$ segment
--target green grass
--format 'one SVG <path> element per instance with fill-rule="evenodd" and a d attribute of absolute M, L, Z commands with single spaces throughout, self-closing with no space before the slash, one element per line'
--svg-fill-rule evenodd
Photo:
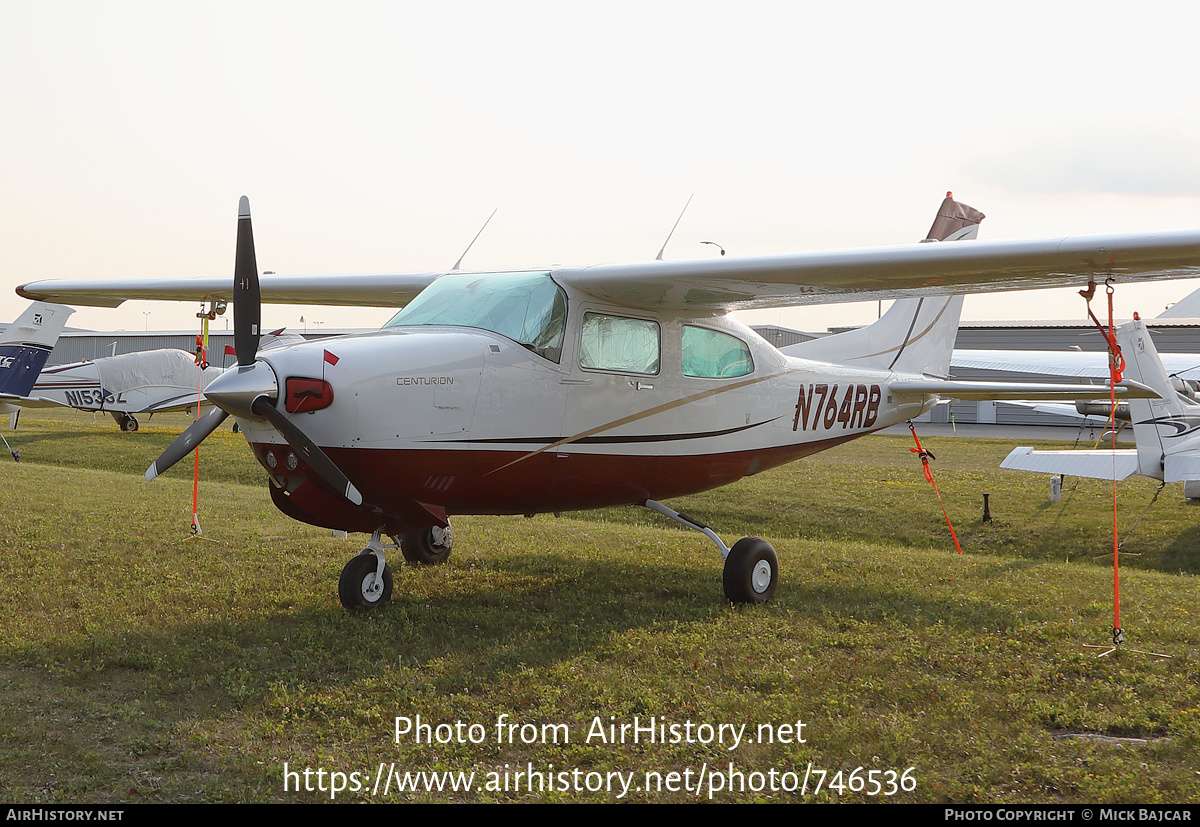
<path fill-rule="evenodd" d="M 1084 644 L 1105 644 L 1112 624 L 1111 487 L 1069 480 L 1064 503 L 1049 505 L 1045 479 L 996 470 L 1010 444 L 988 440 L 928 439 L 940 488 L 966 553 L 958 556 L 907 437 L 872 437 L 673 505 L 712 524 L 728 541 L 749 533 L 769 538 L 779 551 L 783 578 L 774 602 L 734 609 L 720 599 L 720 560 L 708 540 L 638 508 L 540 518 L 456 518 L 456 551 L 445 567 L 397 569 L 394 602 L 377 615 L 349 616 L 336 601 L 337 573 L 365 538 L 337 539 L 277 514 L 243 440 L 223 429 L 205 443 L 200 507 L 206 540 L 188 540 L 192 488 L 190 463 L 149 484 L 140 473 L 187 421 L 174 416 L 125 435 L 108 419 L 66 412 L 26 415 L 10 439 L 23 461 L 0 463 L 0 695 L 0 799 L 21 802 L 295 802 L 331 800 L 329 793 L 284 791 L 283 766 L 375 774 L 381 762 L 400 771 L 475 771 L 479 785 L 497 771 L 635 772 L 638 786 L 623 801 L 691 801 L 694 793 L 642 790 L 644 774 L 735 768 L 754 785 L 753 773 L 825 771 L 848 781 L 855 769 L 911 771 L 916 789 L 891 796 L 808 792 L 717 790 L 715 801 L 1096 802 L 1200 802 L 1200 694 L 1196 511 L 1169 485 L 1123 548 L 1122 613 L 1127 648 L 1105 659 Z M 606 743 L 585 738 L 598 715 L 602 724 L 645 720 L 776 727 L 803 721 L 805 743 Z M 616 792 L 477 790 L 466 793 L 341 792 L 336 801 L 613 801 Z M 395 719 L 417 717 L 430 724 L 480 724 L 483 743 L 395 741 Z M 498 743 L 494 726 L 502 714 L 511 723 L 567 727 L 568 743 Z M 1145 510 L 1156 485 L 1134 479 L 1120 486 L 1122 535 Z M 981 523 L 982 492 L 991 492 L 992 523 Z"/>

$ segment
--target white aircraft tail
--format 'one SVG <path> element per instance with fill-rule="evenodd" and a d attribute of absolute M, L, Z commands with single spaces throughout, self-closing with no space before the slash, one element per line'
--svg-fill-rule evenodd
<path fill-rule="evenodd" d="M 33 302 L 19 318 L 8 326 L 0 337 L 0 393 L 20 397 L 28 396 L 47 361 L 51 352 L 74 309 L 63 305 Z"/>
<path fill-rule="evenodd" d="M 1129 408 L 1137 448 L 1139 473 L 1169 482 L 1200 478 L 1200 405 L 1178 392 L 1164 368 L 1143 321 L 1136 319 L 1118 327 L 1116 333 L 1125 361 L 1124 377 L 1149 386 L 1163 397 L 1158 399 L 1129 399 Z"/>
<path fill-rule="evenodd" d="M 1125 361 L 1123 378 L 1143 384 L 1158 393 L 1161 398 L 1132 398 L 1127 401 L 1134 432 L 1136 449 L 1112 449 L 1047 451 L 1024 447 L 1014 449 L 1000 466 L 1009 469 L 1102 479 L 1124 479 L 1135 473 L 1168 482 L 1200 480 L 1200 405 L 1179 393 L 1167 373 L 1143 322 L 1137 319 L 1118 326 L 1115 333 Z M 1102 397 L 1104 389 L 1097 386 L 1097 396 Z"/>
<path fill-rule="evenodd" d="M 956 337 L 963 300 L 962 296 L 938 296 L 898 300 L 874 323 L 866 327 L 781 348 L 783 353 L 807 359 L 878 370 L 889 370 L 901 373 L 942 377 L 948 376 L 951 355 Z"/>
<path fill-rule="evenodd" d="M 801 358 L 865 368 L 945 378 L 949 375 L 950 358 L 956 338 L 962 305 L 962 296 L 932 296 L 898 300 L 874 323 L 867 327 L 781 348 L 783 353 Z M 938 242 L 974 239 L 985 216 L 982 212 L 954 200 L 951 192 L 947 192 L 924 242 Z"/>

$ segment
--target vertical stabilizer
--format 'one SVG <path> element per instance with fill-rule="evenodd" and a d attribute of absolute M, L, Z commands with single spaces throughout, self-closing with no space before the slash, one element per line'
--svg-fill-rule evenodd
<path fill-rule="evenodd" d="M 1160 399 L 1129 399 L 1129 407 L 1138 455 L 1138 473 L 1171 482 L 1200 478 L 1200 406 L 1177 392 L 1165 370 L 1143 321 L 1136 319 L 1117 327 L 1116 335 L 1125 361 L 1124 377 L 1148 386 L 1160 394 Z"/>
<path fill-rule="evenodd" d="M 962 296 L 937 296 L 898 300 L 874 323 L 866 327 L 782 348 L 782 353 L 802 358 L 870 369 L 887 370 L 903 373 L 944 377 L 948 375 L 951 355 L 956 338 L 963 300 Z"/>
<path fill-rule="evenodd" d="M 962 296 L 934 296 L 898 300 L 874 323 L 866 327 L 782 348 L 782 352 L 791 356 L 858 367 L 940 377 L 949 376 L 950 359 L 957 334 L 962 305 Z M 954 200 L 948 191 L 924 242 L 936 242 L 972 239 L 976 237 L 979 225 L 985 216 L 982 212 Z"/>
<path fill-rule="evenodd" d="M 0 393 L 16 396 L 28 396 L 74 308 L 34 301 L 17 320 L 8 326 L 0 337 Z"/>

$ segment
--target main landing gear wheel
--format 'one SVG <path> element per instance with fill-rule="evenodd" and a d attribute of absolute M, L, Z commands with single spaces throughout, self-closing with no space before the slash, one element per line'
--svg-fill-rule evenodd
<path fill-rule="evenodd" d="M 445 562 L 451 553 L 453 542 L 453 532 L 448 524 L 445 528 L 435 526 L 416 532 L 405 533 L 400 539 L 400 547 L 405 560 L 414 564 L 436 565 Z"/>
<path fill-rule="evenodd" d="M 768 542 L 760 538 L 746 537 L 735 543 L 724 561 L 723 585 L 726 598 L 733 603 L 764 603 L 772 597 L 778 582 L 778 562 L 776 552 Z"/>
<path fill-rule="evenodd" d="M 393 589 L 393 577 L 390 567 L 385 564 L 382 573 L 382 583 L 378 577 L 378 557 L 373 553 L 363 553 L 351 559 L 342 570 L 338 586 L 339 599 L 344 607 L 351 611 L 369 610 L 381 607 L 390 600 Z"/>
<path fill-rule="evenodd" d="M 127 432 L 136 432 L 139 428 L 138 420 L 133 415 L 125 415 L 117 421 L 122 431 Z"/>

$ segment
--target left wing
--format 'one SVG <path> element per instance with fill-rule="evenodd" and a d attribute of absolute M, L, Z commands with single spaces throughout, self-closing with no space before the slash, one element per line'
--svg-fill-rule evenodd
<path fill-rule="evenodd" d="M 550 271 L 555 279 L 598 298 L 626 306 L 715 313 L 762 307 L 778 307 L 829 302 L 1067 286 L 1108 278 L 1121 282 L 1200 277 L 1200 231 L 1188 230 L 1005 241 L 974 241 L 969 244 L 920 243 L 901 246 L 689 261 L 555 268 Z M 296 304 L 402 306 L 442 273 L 360 275 L 286 276 L 267 274 L 261 278 L 262 302 Z M 232 300 L 232 276 L 191 279 L 123 280 L 49 280 L 27 283 L 16 289 L 21 296 L 80 304 L 113 307 L 128 299 L 196 300 L 210 298 Z"/>

